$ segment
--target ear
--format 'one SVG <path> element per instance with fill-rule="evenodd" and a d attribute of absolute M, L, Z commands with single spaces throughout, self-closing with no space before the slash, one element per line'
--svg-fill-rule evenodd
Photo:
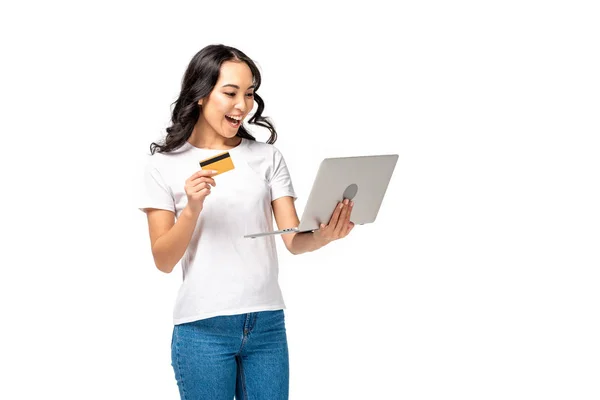
<path fill-rule="evenodd" d="M 203 99 L 201 99 L 198 101 L 198 105 L 201 106 L 202 106 Z"/>

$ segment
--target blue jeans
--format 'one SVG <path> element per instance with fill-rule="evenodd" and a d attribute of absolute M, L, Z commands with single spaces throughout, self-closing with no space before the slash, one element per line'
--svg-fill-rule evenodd
<path fill-rule="evenodd" d="M 287 400 L 289 388 L 289 367 L 287 342 L 283 309 L 230 316 L 219 316 L 174 326 L 171 348 L 172 364 L 182 400 L 231 400 L 235 398 L 241 400 Z"/>

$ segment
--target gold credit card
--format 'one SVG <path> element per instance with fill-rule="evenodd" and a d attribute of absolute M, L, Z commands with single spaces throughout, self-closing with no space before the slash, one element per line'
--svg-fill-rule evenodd
<path fill-rule="evenodd" d="M 230 155 L 228 151 L 217 155 L 204 160 L 200 161 L 200 165 L 201 169 L 206 170 L 214 170 L 218 171 L 214 176 L 218 175 L 231 170 L 235 168 Z"/>

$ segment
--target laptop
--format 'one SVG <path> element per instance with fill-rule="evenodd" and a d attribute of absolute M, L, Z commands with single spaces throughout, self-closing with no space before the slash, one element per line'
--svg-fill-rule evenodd
<path fill-rule="evenodd" d="M 356 226 L 374 222 L 378 213 L 398 159 L 398 154 L 386 155 L 359 156 L 353 157 L 327 158 L 322 161 L 320 165 L 303 213 L 299 226 L 271 232 L 261 232 L 245 235 L 244 238 L 253 238 L 270 235 L 306 232 L 318 230 L 321 223 L 328 224 L 338 202 L 347 199 L 354 201 L 354 205 L 350 219 Z"/>

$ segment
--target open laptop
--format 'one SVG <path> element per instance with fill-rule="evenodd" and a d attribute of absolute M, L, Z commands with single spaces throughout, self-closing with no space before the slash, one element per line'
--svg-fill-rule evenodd
<path fill-rule="evenodd" d="M 356 226 L 374 222 L 377 215 L 398 159 L 397 153 L 390 155 L 379 155 L 333 158 L 327 158 L 322 161 L 319 168 L 304 210 L 299 226 L 271 232 L 261 232 L 245 235 L 244 238 L 254 238 L 268 235 L 305 232 L 318 230 L 321 223 L 328 224 L 337 204 L 346 198 L 355 202 L 350 219 Z"/>

